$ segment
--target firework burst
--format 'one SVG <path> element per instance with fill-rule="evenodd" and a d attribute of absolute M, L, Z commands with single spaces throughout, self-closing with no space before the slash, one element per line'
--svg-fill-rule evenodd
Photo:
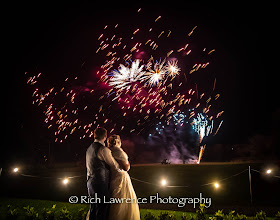
<path fill-rule="evenodd" d="M 167 75 L 171 77 L 172 79 L 178 75 L 179 75 L 180 69 L 177 64 L 179 62 L 176 60 L 170 60 L 172 61 L 168 61 L 166 67 L 166 69 Z"/>
<path fill-rule="evenodd" d="M 214 93 L 216 80 L 211 94 L 199 93 L 198 87 L 202 92 L 207 90 L 200 87 L 196 79 L 204 79 L 204 75 L 192 78 L 196 74 L 203 74 L 209 63 L 209 57 L 215 51 L 204 48 L 200 57 L 196 57 L 192 52 L 189 38 L 193 36 L 196 26 L 191 31 L 185 41 L 177 44 L 176 35 L 162 21 L 165 17 L 158 16 L 148 25 L 141 23 L 131 31 L 128 27 L 124 32 L 121 28 L 125 28 L 124 24 L 107 24 L 97 39 L 98 45 L 96 53 L 101 62 L 95 66 L 97 70 L 93 80 L 88 79 L 86 83 L 81 83 L 77 76 L 68 76 L 61 82 L 56 82 L 54 87 L 41 88 L 40 85 L 46 85 L 46 83 L 40 84 L 41 74 L 29 77 L 27 83 L 34 87 L 33 104 L 40 106 L 45 115 L 45 122 L 48 128 L 54 131 L 56 142 L 62 142 L 72 135 L 77 135 L 81 139 L 93 137 L 93 131 L 96 126 L 104 126 L 108 129 L 109 133 L 120 132 L 127 134 L 134 132 L 138 134 L 149 133 L 160 120 L 167 120 L 174 115 L 191 110 L 189 119 L 196 116 L 198 112 L 202 112 L 207 119 L 220 117 L 223 112 L 217 114 L 210 108 L 220 95 Z M 202 138 L 207 135 L 209 124 L 199 130 Z M 154 61 L 152 57 L 157 57 L 160 61 Z M 199 62 L 202 56 L 205 62 Z M 187 81 L 188 77 L 192 79 Z"/>
<path fill-rule="evenodd" d="M 152 87 L 152 86 L 160 84 L 158 83 L 163 80 L 166 73 L 166 71 L 165 60 L 161 61 L 156 61 L 154 64 L 154 66 L 150 61 L 147 65 L 147 71 L 145 79 L 147 80 L 147 82 L 148 86 Z"/>
<path fill-rule="evenodd" d="M 195 119 L 194 117 L 192 124 L 192 128 L 197 132 L 200 137 L 200 142 L 202 142 L 203 138 L 206 136 L 208 136 L 213 127 L 213 120 L 211 125 L 208 120 L 203 114 L 199 113 Z"/>
<path fill-rule="evenodd" d="M 131 67 L 127 67 L 122 64 L 121 63 L 118 70 L 115 70 L 111 72 L 112 76 L 109 80 L 109 85 L 121 90 L 129 90 L 133 84 L 134 83 L 143 80 L 146 72 L 143 70 L 144 66 L 145 65 L 140 65 L 140 61 L 141 60 L 137 59 L 132 62 Z"/>

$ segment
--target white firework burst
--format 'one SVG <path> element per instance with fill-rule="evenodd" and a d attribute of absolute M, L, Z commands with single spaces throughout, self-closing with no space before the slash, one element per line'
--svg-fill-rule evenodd
<path fill-rule="evenodd" d="M 153 86 L 158 84 L 164 77 L 166 73 L 166 71 L 165 60 L 161 61 L 163 62 L 159 61 L 160 62 L 156 61 L 157 62 L 153 65 L 150 61 L 147 65 L 147 69 L 149 71 L 145 73 L 146 77 L 144 78 L 147 80 L 147 84 L 150 86 Z M 152 66 L 154 67 L 153 69 Z"/>
<path fill-rule="evenodd" d="M 179 75 L 180 68 L 179 68 L 177 64 L 179 62 L 176 60 L 171 60 L 170 62 L 169 60 L 166 66 L 166 69 L 167 75 L 172 77 L 173 78 L 178 75 Z"/>
<path fill-rule="evenodd" d="M 127 67 L 122 64 L 121 63 L 118 69 L 119 70 L 116 70 L 112 71 L 112 76 L 109 80 L 109 85 L 121 90 L 128 90 L 131 88 L 132 84 L 138 81 L 140 81 L 141 82 L 144 78 L 145 74 L 144 65 L 140 65 L 140 61 L 141 60 L 137 59 L 132 62 L 131 67 Z"/>

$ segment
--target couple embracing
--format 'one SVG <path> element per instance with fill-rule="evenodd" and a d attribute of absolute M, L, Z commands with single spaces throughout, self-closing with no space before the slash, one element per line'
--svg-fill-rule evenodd
<path fill-rule="evenodd" d="M 138 206 L 137 202 L 127 203 L 125 202 L 112 204 L 104 203 L 104 199 L 109 202 L 110 198 L 131 199 L 131 201 L 137 201 L 136 195 L 129 175 L 127 172 L 130 168 L 130 164 L 128 160 L 128 157 L 121 147 L 121 140 L 119 135 L 112 135 L 107 140 L 107 132 L 106 128 L 99 127 L 94 130 L 94 142 L 89 147 L 86 152 L 87 181 L 87 185 L 89 196 L 93 198 L 95 197 L 102 198 L 100 203 L 94 203 L 90 204 L 90 210 L 87 219 L 92 220 L 111 220 L 115 219 L 126 220 L 140 220 L 139 206 Z M 106 138 L 107 141 L 107 148 L 105 144 Z"/>

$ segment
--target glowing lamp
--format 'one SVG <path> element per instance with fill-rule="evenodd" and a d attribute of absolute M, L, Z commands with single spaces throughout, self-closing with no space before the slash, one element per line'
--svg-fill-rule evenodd
<path fill-rule="evenodd" d="M 68 178 L 64 178 L 63 180 L 63 184 L 66 185 L 69 183 L 69 179 Z"/>
<path fill-rule="evenodd" d="M 215 184 L 214 182 L 214 185 L 216 189 L 220 187 L 220 184 L 216 182 Z"/>
<path fill-rule="evenodd" d="M 266 172 L 266 174 L 271 174 L 272 172 L 271 168 L 270 170 L 269 168 Z"/>
<path fill-rule="evenodd" d="M 164 178 L 161 182 L 161 184 L 162 186 L 166 186 L 167 182 Z"/>
<path fill-rule="evenodd" d="M 19 171 L 19 169 L 17 167 L 13 169 L 13 173 L 14 171 L 15 173 Z"/>

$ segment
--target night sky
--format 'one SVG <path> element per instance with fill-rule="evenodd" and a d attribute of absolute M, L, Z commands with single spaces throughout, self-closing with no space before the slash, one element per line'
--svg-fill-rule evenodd
<path fill-rule="evenodd" d="M 140 7 L 147 18 L 152 20 L 159 15 L 166 17 L 169 25 L 175 24 L 186 28 L 186 32 L 196 25 L 198 26 L 195 37 L 198 43 L 211 45 L 215 50 L 213 71 L 217 79 L 217 88 L 221 93 L 223 103 L 221 109 L 225 111 L 223 116 L 224 124 L 215 139 L 216 143 L 232 144 L 245 142 L 250 136 L 257 134 L 267 134 L 275 130 L 275 118 L 279 113 L 278 92 L 275 88 L 277 81 L 277 63 L 272 64 L 272 58 L 277 52 L 273 44 L 275 21 L 269 11 L 269 7 L 261 5 L 210 5 L 189 5 L 166 7 L 159 7 L 151 5 L 139 5 L 132 7 L 118 5 L 112 6 L 79 3 L 75 4 L 40 4 L 22 3 L 18 5 L 11 5 L 4 9 L 5 18 L 2 33 L 6 38 L 2 41 L 3 53 L 6 61 L 2 70 L 2 95 L 5 101 L 1 101 L 6 111 L 4 117 L 6 134 L 3 139 L 1 158 L 7 160 L 23 155 L 25 150 L 36 144 L 48 145 L 50 136 L 43 122 L 44 118 L 42 113 L 36 107 L 31 104 L 31 90 L 26 84 L 25 72 L 48 74 L 61 80 L 68 73 L 87 74 L 94 66 L 98 59 L 95 54 L 97 47 L 97 39 L 105 25 L 111 23 L 115 19 L 128 25 L 132 16 Z M 184 37 L 178 35 L 179 39 Z"/>

